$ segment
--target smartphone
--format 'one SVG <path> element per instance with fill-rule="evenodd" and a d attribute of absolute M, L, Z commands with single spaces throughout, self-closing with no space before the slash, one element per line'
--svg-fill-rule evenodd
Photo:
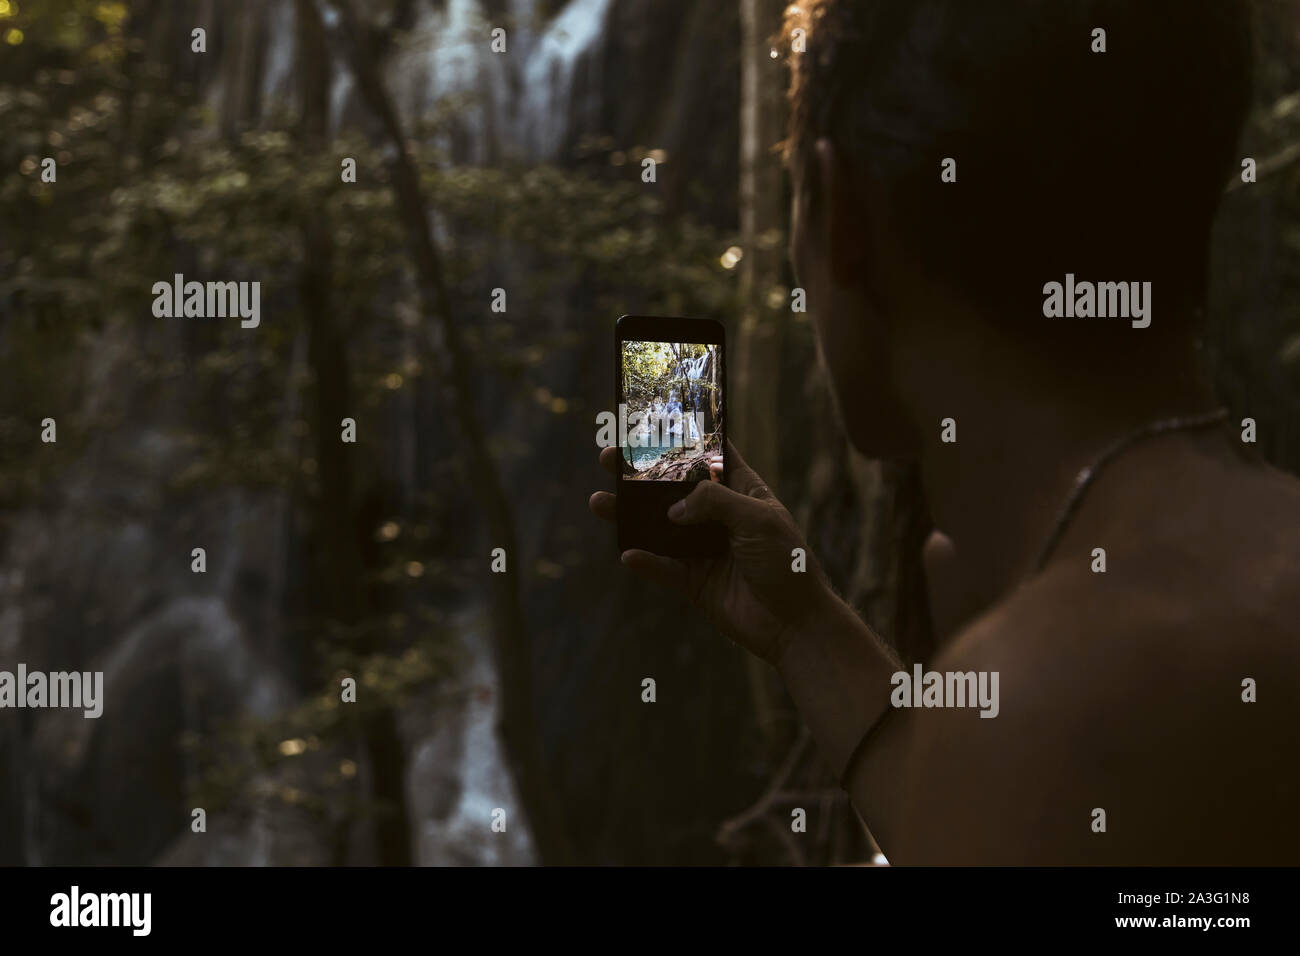
<path fill-rule="evenodd" d="M 724 328 L 717 320 L 623 315 L 616 323 L 615 387 L 620 465 L 617 481 L 617 530 L 619 551 L 635 548 L 673 557 L 718 556 L 727 550 L 727 532 L 722 524 L 676 525 L 667 518 L 668 508 L 710 477 L 710 460 L 722 457 L 724 482 L 727 474 L 727 414 Z"/>

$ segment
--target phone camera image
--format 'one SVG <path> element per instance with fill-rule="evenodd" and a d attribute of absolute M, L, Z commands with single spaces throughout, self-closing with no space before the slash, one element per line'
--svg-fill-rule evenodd
<path fill-rule="evenodd" d="M 723 456 L 723 422 L 724 410 L 720 346 L 716 344 L 629 340 L 622 343 L 621 365 L 622 391 L 620 404 L 626 415 L 627 426 L 621 450 L 624 481 L 655 481 L 696 482 L 709 478 L 710 462 Z"/>

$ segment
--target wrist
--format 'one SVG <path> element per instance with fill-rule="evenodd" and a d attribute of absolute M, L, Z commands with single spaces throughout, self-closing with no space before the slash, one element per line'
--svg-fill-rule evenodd
<path fill-rule="evenodd" d="M 816 633 L 823 633 L 832 628 L 848 614 L 858 621 L 853 611 L 844 603 L 827 583 L 819 583 L 809 594 L 804 612 L 789 622 L 777 636 L 775 651 L 771 659 L 773 666 L 781 672 L 793 649 L 802 648 Z"/>
<path fill-rule="evenodd" d="M 900 666 L 896 655 L 872 632 L 851 607 L 827 588 L 799 623 L 786 633 L 775 665 L 782 680 L 826 758 L 842 779 L 855 754 L 861 751 L 864 738 L 890 708 L 891 678 Z"/>

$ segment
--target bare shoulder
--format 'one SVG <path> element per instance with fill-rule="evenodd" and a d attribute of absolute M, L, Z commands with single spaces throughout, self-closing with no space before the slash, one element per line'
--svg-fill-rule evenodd
<path fill-rule="evenodd" d="M 1091 549 L 1078 548 L 957 635 L 932 666 L 939 673 L 998 673 L 999 707 L 995 720 L 949 707 L 909 714 L 907 778 L 912 802 L 902 844 L 916 862 L 1179 863 L 1296 862 L 1300 857 L 1300 826 L 1295 815 L 1300 785 L 1300 481 L 1262 468 L 1246 480 L 1226 481 L 1219 496 L 1198 496 L 1205 510 L 1181 515 L 1181 521 L 1108 538 L 1103 571 Z M 954 814 L 937 795 L 940 789 L 966 786 L 969 797 Z"/>
<path fill-rule="evenodd" d="M 1189 497 L 1172 520 L 1129 521 L 1082 542 L 956 637 L 948 651 L 957 658 L 992 651 L 1012 654 L 1039 677 L 1115 673 L 1115 680 L 1157 681 L 1174 694 L 1183 683 L 1200 683 L 1207 689 L 1239 671 L 1254 668 L 1283 687 L 1300 688 L 1300 480 L 1271 467 L 1212 473 L 1202 480 L 1208 487 Z M 1164 490 L 1152 487 L 1147 493 L 1157 500 Z"/>

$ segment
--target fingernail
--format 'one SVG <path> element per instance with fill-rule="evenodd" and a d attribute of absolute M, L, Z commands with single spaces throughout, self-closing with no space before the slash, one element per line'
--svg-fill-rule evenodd
<path fill-rule="evenodd" d="M 672 505 L 668 510 L 667 514 L 670 519 L 675 520 L 681 517 L 685 512 L 685 506 L 684 501 L 679 500 Z"/>

